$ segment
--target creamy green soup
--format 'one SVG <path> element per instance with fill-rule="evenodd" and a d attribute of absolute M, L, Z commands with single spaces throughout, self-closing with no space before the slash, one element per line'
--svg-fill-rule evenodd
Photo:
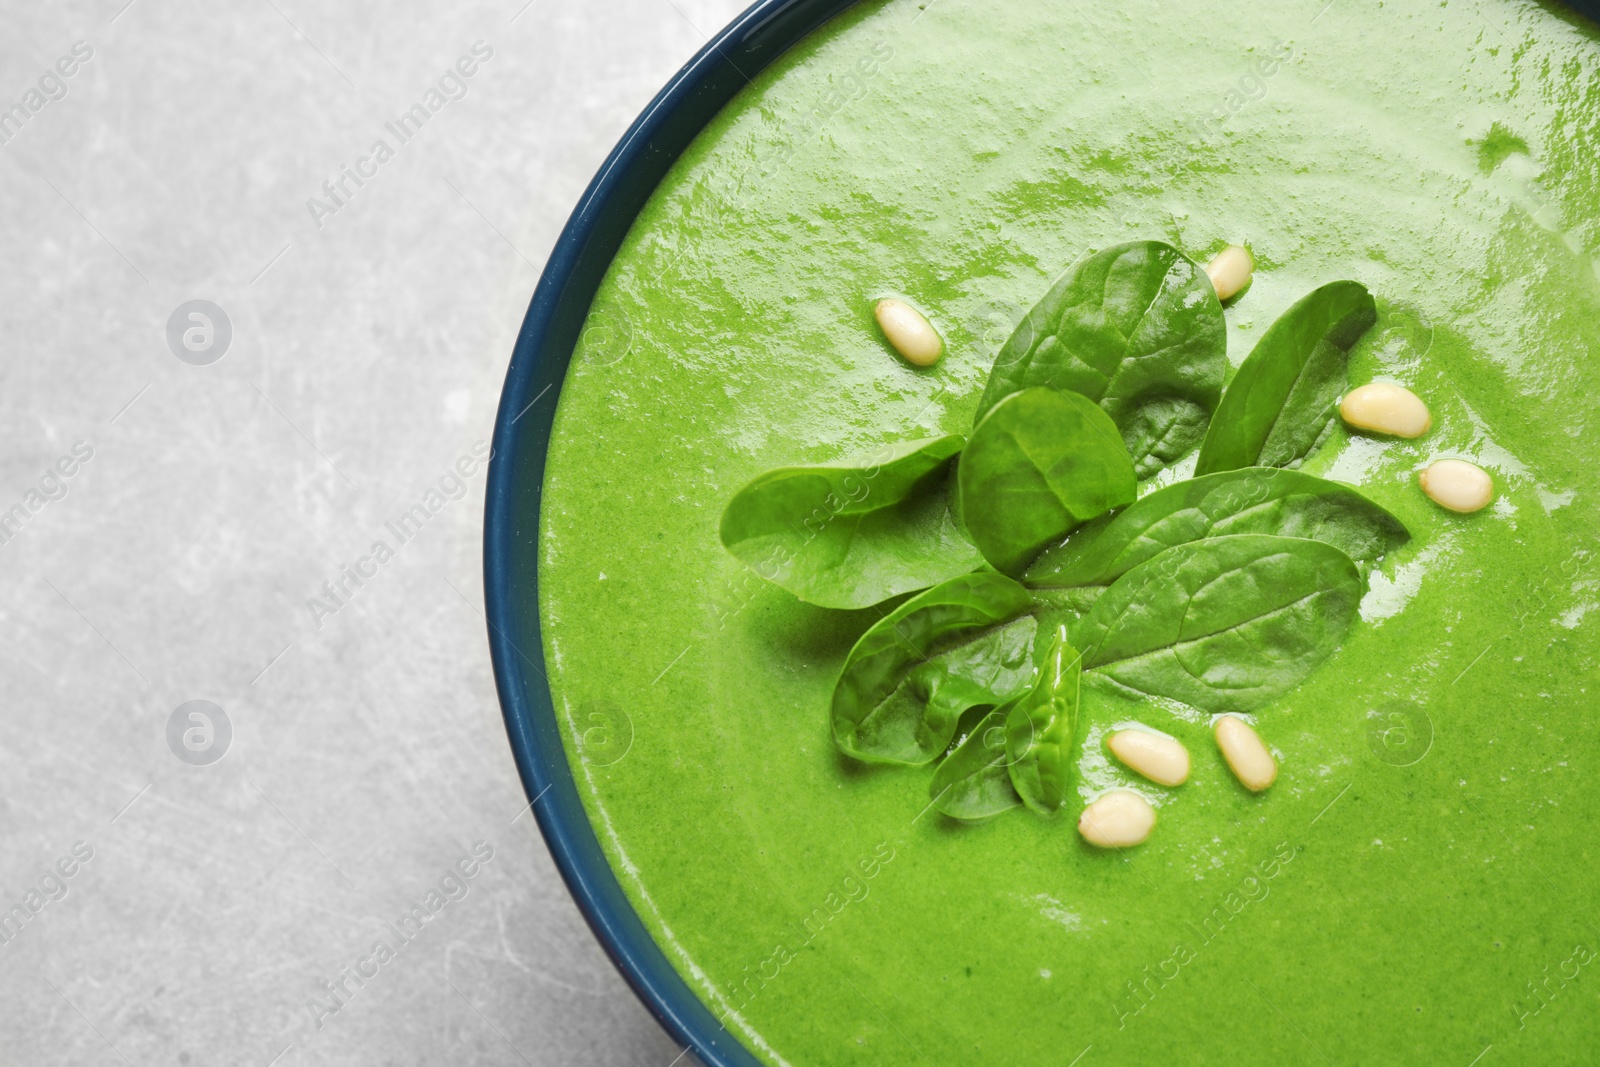
<path fill-rule="evenodd" d="M 586 807 L 631 898 L 687 980 L 762 1061 L 787 1064 L 1440 1063 L 1586 1063 L 1600 1022 L 1600 897 L 1594 827 L 1600 824 L 1600 478 L 1600 36 L 1592 25 L 1536 2 L 1236 2 L 1224 5 L 935 2 L 868 3 L 814 35 L 750 85 L 677 163 L 633 228 L 601 288 L 560 398 L 542 519 L 540 596 L 552 686 Z M 1230 241 L 1249 244 L 1259 264 L 1253 287 L 1226 310 L 1233 364 L 1295 299 L 1333 278 L 1359 279 L 1377 295 L 1381 318 L 1352 354 L 1350 381 L 1403 380 L 1432 407 L 1434 430 L 1414 442 L 1335 432 L 1304 470 L 1353 484 L 1404 520 L 1415 537 L 1373 573 L 1357 626 L 1333 658 L 1256 721 L 1281 763 L 1276 785 L 1252 796 L 1227 771 L 1203 716 L 1149 705 L 1128 714 L 1184 741 L 1195 759 L 1190 782 L 1170 791 L 1136 779 L 1105 754 L 1106 718 L 1087 723 L 1075 804 L 1055 820 L 1017 812 L 974 827 L 926 810 L 931 768 L 866 767 L 839 754 L 828 731 L 829 695 L 847 651 L 880 613 L 813 608 L 762 580 L 721 548 L 717 519 L 737 488 L 767 468 L 863 455 L 888 442 L 967 431 L 996 349 L 1056 276 L 1088 251 L 1139 238 L 1167 240 L 1201 261 Z M 1112 785 L 1139 790 L 1160 812 L 1151 840 L 1122 854 L 1088 848 L 1073 829 L 1078 806 Z M 873 299 L 891 293 L 927 310 L 948 346 L 939 364 L 920 371 L 895 358 L 872 320 Z M 1474 516 L 1444 512 L 1417 489 L 1416 471 L 1446 455 L 1475 461 L 1495 476 L 1497 501 Z"/>

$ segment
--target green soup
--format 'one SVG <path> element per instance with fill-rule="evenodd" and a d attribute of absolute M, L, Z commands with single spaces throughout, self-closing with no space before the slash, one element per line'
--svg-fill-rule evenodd
<path fill-rule="evenodd" d="M 1600 577 L 1595 446 L 1600 412 L 1600 37 L 1592 25 L 1535 2 L 1241 3 L 1214 5 L 935 2 L 865 4 L 813 36 L 747 87 L 678 161 L 632 229 L 600 291 L 562 392 L 548 469 L 540 559 L 549 674 L 587 810 L 633 902 L 688 981 L 761 1060 L 777 1064 L 1460 1063 L 1585 1063 L 1600 1029 L 1600 845 Z M 847 650 L 879 613 L 815 609 L 763 581 L 720 547 L 718 515 L 737 488 L 767 468 L 861 455 L 886 442 L 967 431 L 995 351 L 1052 279 L 1087 251 L 1140 237 L 1167 240 L 1202 260 L 1228 242 L 1249 243 L 1259 264 L 1253 287 L 1226 311 L 1233 364 L 1298 296 L 1337 277 L 1363 281 L 1379 299 L 1380 321 L 1353 353 L 1350 380 L 1401 379 L 1430 403 L 1435 429 L 1415 442 L 1335 434 L 1303 469 L 1357 485 L 1411 526 L 1414 541 L 1382 564 L 1342 650 L 1258 720 L 1282 765 L 1276 786 L 1256 797 L 1231 778 L 1203 717 L 1148 705 L 1135 717 L 1186 742 L 1195 760 L 1190 782 L 1171 791 L 1140 782 L 1105 755 L 1106 720 L 1088 723 L 1076 803 L 1053 821 L 1022 812 L 970 827 L 926 811 L 931 768 L 868 768 L 837 753 L 827 726 L 830 692 Z M 1141 791 L 1160 811 L 1151 840 L 1122 854 L 1089 849 L 1073 829 L 1081 802 L 1116 784 Z M 897 360 L 872 322 L 872 298 L 899 293 L 928 311 L 948 346 L 937 366 L 921 372 Z M 1497 502 L 1474 516 L 1444 512 L 1417 489 L 1416 471 L 1443 455 L 1472 459 L 1495 475 Z"/>

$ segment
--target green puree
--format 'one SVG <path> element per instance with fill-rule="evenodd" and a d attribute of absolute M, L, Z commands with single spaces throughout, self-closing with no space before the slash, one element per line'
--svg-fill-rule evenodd
<path fill-rule="evenodd" d="M 1600 673 L 1600 45 L 1594 27 L 1532 2 L 1235 2 L 1202 14 L 1187 4 L 872 3 L 833 23 L 753 82 L 677 164 L 631 232 L 605 282 L 561 396 L 543 516 L 542 594 L 550 672 L 585 803 L 633 901 L 688 980 L 762 1060 L 799 1065 L 1217 1063 L 1461 1063 L 1586 1063 L 1600 1027 Z M 879 613 L 811 608 L 745 570 L 717 541 L 720 510 L 744 482 L 772 467 L 866 454 L 885 443 L 968 431 L 994 354 L 1014 323 L 1081 253 L 1131 239 L 1167 239 L 1202 261 L 1230 240 L 1250 244 L 1259 264 L 1254 286 L 1226 311 L 1234 365 L 1292 301 L 1329 279 L 1359 279 L 1379 298 L 1380 322 L 1352 353 L 1351 382 L 1390 376 L 1426 398 L 1436 428 L 1417 442 L 1335 435 L 1304 469 L 1357 485 L 1413 528 L 1414 541 L 1381 564 L 1349 640 L 1308 681 L 1258 718 L 1282 765 L 1276 786 L 1249 796 L 1222 764 L 1204 718 L 1149 705 L 1127 712 L 1186 741 L 1195 762 L 1190 783 L 1171 791 L 1138 782 L 1103 753 L 1111 721 L 1089 721 L 1074 798 L 1055 820 L 1016 813 L 973 827 L 922 810 L 934 768 L 866 768 L 838 754 L 828 732 L 829 695 L 848 648 Z M 1088 849 L 1073 828 L 1084 799 L 1117 784 L 1141 790 L 1160 810 L 1152 839 L 1124 855 Z M 895 358 L 873 325 L 871 298 L 893 292 L 927 310 L 948 344 L 940 364 L 921 372 Z M 1414 472 L 1441 455 L 1472 459 L 1494 473 L 1500 497 L 1474 516 L 1447 514 L 1420 494 Z"/>

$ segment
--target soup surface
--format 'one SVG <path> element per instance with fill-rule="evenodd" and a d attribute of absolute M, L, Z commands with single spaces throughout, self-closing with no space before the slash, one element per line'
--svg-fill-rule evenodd
<path fill-rule="evenodd" d="M 540 598 L 553 691 L 587 809 L 633 901 L 684 975 L 757 1057 L 774 1064 L 1472 1063 L 1585 1061 L 1600 1021 L 1600 552 L 1600 33 L 1580 19 L 1532 2 L 1256 0 L 1203 4 L 932 1 L 864 4 L 814 35 L 746 88 L 678 162 L 635 224 L 601 289 L 560 397 L 542 518 Z M 1148 706 L 1137 717 L 1186 741 L 1195 760 L 1190 783 L 1172 791 L 1139 782 L 1104 754 L 1109 721 L 1090 721 L 1079 767 L 1082 799 L 1119 784 L 1142 791 L 1160 811 L 1151 840 L 1124 853 L 1091 850 L 1074 831 L 1078 803 L 1053 821 L 1020 811 L 971 827 L 926 810 L 931 768 L 869 768 L 839 755 L 828 732 L 829 695 L 848 649 L 880 613 L 813 608 L 761 580 L 720 546 L 717 520 L 733 492 L 765 469 L 863 455 L 886 442 L 967 431 L 996 349 L 1057 275 L 1090 250 L 1142 238 L 1168 240 L 1201 261 L 1230 241 L 1249 244 L 1259 265 L 1253 286 L 1226 311 L 1233 365 L 1288 305 L 1323 281 L 1356 278 L 1377 296 L 1381 318 L 1352 354 L 1351 381 L 1401 379 L 1430 403 L 1435 429 L 1414 442 L 1335 434 L 1303 469 L 1354 484 L 1407 522 L 1415 539 L 1374 573 L 1359 624 L 1332 659 L 1257 720 L 1282 765 L 1275 787 L 1251 796 L 1228 774 L 1203 719 Z M 897 360 L 872 321 L 873 298 L 898 293 L 927 311 L 947 342 L 943 360 L 924 371 Z M 1415 472 L 1439 456 L 1467 457 L 1495 475 L 1498 500 L 1475 516 L 1446 513 L 1419 492 Z"/>

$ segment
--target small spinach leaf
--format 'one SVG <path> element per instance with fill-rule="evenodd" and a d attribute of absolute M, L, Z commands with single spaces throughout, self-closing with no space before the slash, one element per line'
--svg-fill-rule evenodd
<path fill-rule="evenodd" d="M 1095 603 L 1074 634 L 1084 650 L 1084 667 L 1135 693 L 1173 698 L 1206 712 L 1251 712 L 1297 685 L 1333 651 L 1355 621 L 1363 584 L 1355 563 L 1343 551 L 1319 541 L 1261 535 L 1216 537 L 1171 548 L 1126 572 Z"/>
<path fill-rule="evenodd" d="M 1168 548 L 1211 537 L 1247 534 L 1266 534 L 1325 541 L 1358 561 L 1371 562 L 1405 543 L 1411 535 L 1398 518 L 1350 487 L 1299 472 L 1273 468 L 1252 467 L 1209 475 L 1168 486 L 1145 496 L 1097 529 L 1086 526 L 1060 545 L 1047 550 L 1026 572 L 1025 582 L 1035 588 L 1062 588 L 1107 584 Z"/>
<path fill-rule="evenodd" d="M 1043 814 L 1055 814 L 1066 802 L 1077 751 L 1077 732 L 1082 664 L 1082 655 L 1069 644 L 1067 627 L 1061 625 L 1029 691 L 1011 704 L 1006 720 L 1006 746 L 1011 784 L 1027 806 Z"/>
<path fill-rule="evenodd" d="M 935 807 L 945 815 L 968 821 L 987 819 L 1019 805 L 1020 799 L 1012 787 L 1007 770 L 1005 711 L 998 709 L 986 713 L 965 739 L 939 766 L 930 785 L 930 796 Z"/>
<path fill-rule="evenodd" d="M 1080 393 L 1101 405 L 1117 426 L 1142 479 L 1191 451 L 1204 435 L 1206 424 L 1222 393 L 1227 368 L 1225 319 L 1214 289 L 1201 268 L 1168 243 L 1143 241 L 1115 246 L 1091 256 L 1068 270 L 1023 320 L 998 354 L 978 410 L 978 420 L 1014 391 L 1047 385 Z"/>
<path fill-rule="evenodd" d="M 846 660 L 832 698 L 831 718 L 835 743 L 847 754 L 866 761 L 917 765 L 932 761 L 948 747 L 964 710 L 984 704 L 998 705 L 1025 687 L 1032 674 L 1032 647 L 1036 624 L 1031 596 L 1023 586 L 997 573 L 981 571 L 948 580 L 897 607 L 859 638 Z"/>
<path fill-rule="evenodd" d="M 1334 423 L 1336 402 L 1348 383 L 1348 353 L 1377 320 L 1375 301 L 1363 284 L 1342 280 L 1320 287 L 1294 305 L 1268 329 L 1228 386 L 1201 447 L 1196 476 L 1251 466 L 1296 467 L 1321 441 Z"/>
<path fill-rule="evenodd" d="M 1079 394 L 1047 388 L 1033 388 L 1011 395 L 992 408 L 975 429 L 958 465 L 957 479 L 961 500 L 960 508 L 970 536 L 993 567 L 1010 572 L 1020 571 L 1044 545 L 1109 509 L 1133 502 L 1135 491 L 1135 473 L 1127 451 L 1112 422 L 1100 408 Z"/>
<path fill-rule="evenodd" d="M 956 527 L 948 506 L 948 469 L 965 442 L 958 434 L 886 447 L 866 459 L 813 466 L 781 468 L 764 473 L 739 491 L 726 507 L 721 520 L 721 539 L 729 551 L 759 573 L 807 602 L 830 608 L 859 608 L 926 587 L 979 566 L 982 558 Z"/>

